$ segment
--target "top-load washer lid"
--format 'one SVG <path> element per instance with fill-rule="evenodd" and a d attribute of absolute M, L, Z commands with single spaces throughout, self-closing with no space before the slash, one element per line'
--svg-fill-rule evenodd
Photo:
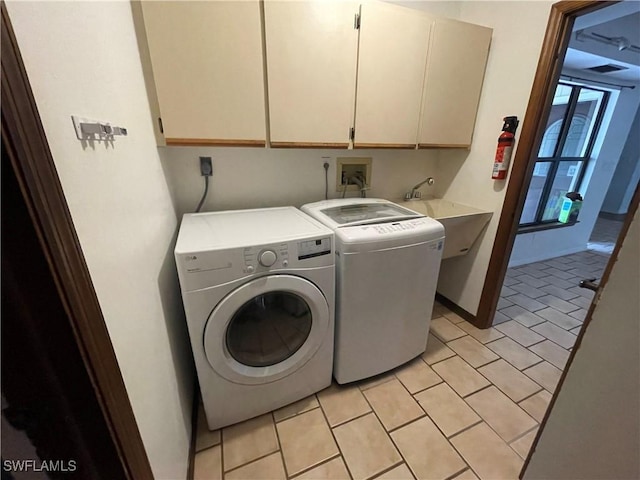
<path fill-rule="evenodd" d="M 352 199 L 329 200 L 303 205 L 302 210 L 323 222 L 334 229 L 342 227 L 378 223 L 383 223 L 406 219 L 423 217 L 423 215 L 383 199 L 367 198 Z"/>

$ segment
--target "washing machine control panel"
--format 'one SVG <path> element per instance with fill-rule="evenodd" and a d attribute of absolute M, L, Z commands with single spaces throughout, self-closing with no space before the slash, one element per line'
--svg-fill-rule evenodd
<path fill-rule="evenodd" d="M 313 239 L 303 240 L 294 242 L 255 246 L 247 247 L 243 249 L 243 253 L 244 265 L 243 272 L 250 274 L 269 269 L 288 268 L 293 268 L 297 266 L 311 266 L 312 260 L 325 255 L 331 257 L 332 252 L 332 242 L 330 236 Z M 318 266 L 324 265 L 326 262 L 322 260 L 317 262 Z"/>
<path fill-rule="evenodd" d="M 258 258 L 259 264 L 266 267 L 270 267 L 276 262 L 277 258 L 277 257 L 276 253 L 272 250 L 264 250 L 259 254 Z"/>
<path fill-rule="evenodd" d="M 289 246 L 286 242 L 281 244 L 271 245 L 253 246 L 244 248 L 243 254 L 244 258 L 244 273 L 255 273 L 258 269 L 285 267 L 289 264 Z"/>
<path fill-rule="evenodd" d="M 297 246 L 298 248 L 298 261 L 323 255 L 327 255 L 331 253 L 331 240 L 328 236 L 323 238 L 303 241 L 298 242 Z"/>

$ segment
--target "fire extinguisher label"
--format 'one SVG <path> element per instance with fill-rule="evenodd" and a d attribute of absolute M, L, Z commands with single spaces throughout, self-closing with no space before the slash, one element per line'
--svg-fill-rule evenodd
<path fill-rule="evenodd" d="M 507 170 L 509 165 L 509 160 L 510 160 L 513 147 L 511 146 L 507 146 L 499 149 L 499 161 L 497 157 L 495 161 L 500 162 L 497 164 L 499 170 Z"/>

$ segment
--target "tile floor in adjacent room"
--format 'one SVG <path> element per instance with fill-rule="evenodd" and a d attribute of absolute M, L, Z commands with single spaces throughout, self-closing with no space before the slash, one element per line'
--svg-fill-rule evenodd
<path fill-rule="evenodd" d="M 610 218 L 599 216 L 595 224 L 588 243 L 588 249 L 607 254 L 611 254 L 623 225 L 623 220 Z"/>
<path fill-rule="evenodd" d="M 495 326 L 481 331 L 441 305 L 435 305 L 427 349 L 421 357 L 386 374 L 345 386 L 336 385 L 289 406 L 219 431 L 208 432 L 201 414 L 195 461 L 195 479 L 414 479 L 516 479 L 559 379 L 594 293 L 577 287 L 577 281 L 587 277 L 601 277 L 608 256 L 587 251 L 508 270 Z"/>

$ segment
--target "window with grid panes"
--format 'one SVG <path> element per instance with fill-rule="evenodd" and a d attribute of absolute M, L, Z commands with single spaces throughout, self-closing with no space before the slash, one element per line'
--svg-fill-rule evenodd
<path fill-rule="evenodd" d="M 606 105 L 609 96 L 608 92 L 590 87 L 560 83 L 557 87 L 539 151 L 520 220 L 520 227 L 528 227 L 553 223 L 557 222 L 563 200 L 567 192 L 579 191 Z"/>

